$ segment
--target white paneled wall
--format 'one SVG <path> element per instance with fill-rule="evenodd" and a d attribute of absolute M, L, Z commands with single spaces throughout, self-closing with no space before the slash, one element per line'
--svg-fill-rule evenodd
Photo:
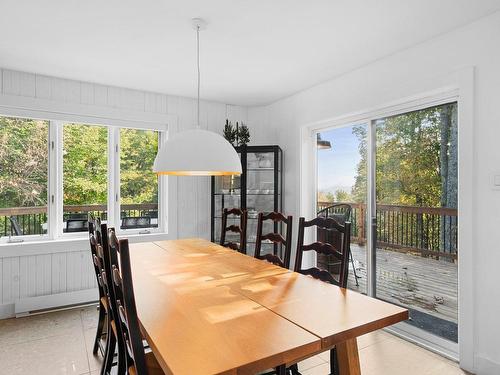
<path fill-rule="evenodd" d="M 192 99 L 63 79 L 16 71 L 0 69 L 0 115 L 26 114 L 35 109 L 43 118 L 69 120 L 84 119 L 88 122 L 125 126 L 151 126 L 167 123 L 171 133 L 195 127 L 196 100 Z M 0 245 L 0 318 L 13 315 L 16 302 L 39 296 L 51 296 L 96 288 L 89 251 L 84 246 L 67 241 L 67 251 L 51 250 L 51 245 L 34 247 L 22 256 L 13 256 L 13 249 L 20 245 Z M 170 177 L 169 190 L 176 192 L 176 202 L 169 202 L 169 238 L 186 237 L 210 238 L 210 181 L 208 177 Z M 213 131 L 221 132 L 226 119 L 247 122 L 247 108 L 213 102 L 201 101 L 200 126 Z"/>
<path fill-rule="evenodd" d="M 0 281 L 1 285 L 0 296 L 0 316 L 6 317 L 14 315 L 14 305 L 17 301 L 35 297 L 53 295 L 97 288 L 90 255 L 88 250 L 31 255 L 13 256 L 0 258 Z"/>

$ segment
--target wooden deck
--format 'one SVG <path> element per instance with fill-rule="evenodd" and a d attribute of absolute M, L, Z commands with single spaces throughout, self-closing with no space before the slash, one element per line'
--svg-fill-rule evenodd
<path fill-rule="evenodd" d="M 457 324 L 458 299 L 458 269 L 456 263 L 443 260 L 439 260 L 382 249 L 377 249 L 377 297 L 387 301 L 414 309 Z M 359 287 L 355 285 L 354 273 L 350 264 L 348 288 L 366 293 L 366 249 L 353 243 L 351 247 L 357 274 L 362 277 L 358 279 Z"/>

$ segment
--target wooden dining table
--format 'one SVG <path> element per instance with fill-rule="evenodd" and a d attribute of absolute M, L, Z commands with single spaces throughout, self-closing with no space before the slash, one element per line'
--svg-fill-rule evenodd
<path fill-rule="evenodd" d="M 336 346 L 341 375 L 361 374 L 356 337 L 407 319 L 408 311 L 403 308 L 299 274 L 223 247 L 202 239 L 184 239 L 132 244 L 130 250 L 135 297 L 141 329 L 165 374 L 195 375 L 214 374 L 252 374 L 284 364 L 290 365 Z"/>

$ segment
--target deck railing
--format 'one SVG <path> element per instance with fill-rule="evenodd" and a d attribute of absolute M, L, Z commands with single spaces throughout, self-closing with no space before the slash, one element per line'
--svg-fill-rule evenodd
<path fill-rule="evenodd" d="M 44 225 L 47 221 L 47 207 L 42 206 L 40 207 L 26 207 L 0 208 L 0 236 L 4 236 L 15 235 L 14 230 L 11 224 L 10 217 L 15 217 L 24 235 L 33 235 L 45 233 Z M 107 218 L 107 204 L 95 204 L 91 205 L 63 205 L 63 220 L 65 221 L 70 218 L 86 217 L 89 212 L 106 220 Z M 158 205 L 153 203 L 147 203 L 143 204 L 121 204 L 121 218 L 126 217 L 134 217 L 149 216 L 153 218 L 157 217 L 158 213 Z"/>
<path fill-rule="evenodd" d="M 442 257 L 450 259 L 457 259 L 458 253 L 458 218 L 456 209 L 390 205 L 377 205 L 377 229 L 376 234 L 378 247 L 389 248 L 399 251 L 416 253 L 423 256 Z M 14 208 L 0 208 L 0 236 L 8 236 L 14 233 L 9 217 L 15 217 L 24 235 L 41 234 L 45 232 L 43 224 L 47 222 L 47 207 L 16 207 Z M 366 242 L 366 205 L 361 203 L 349 203 L 352 208 L 351 218 L 352 226 L 352 240 L 362 244 Z M 106 221 L 107 215 L 107 205 L 64 205 L 64 220 L 80 215 L 85 217 L 90 212 Z M 121 204 L 121 217 L 135 217 L 144 216 L 157 217 L 158 211 L 158 204 Z M 322 210 L 330 210 L 331 202 L 318 202 L 318 212 Z"/>
<path fill-rule="evenodd" d="M 416 253 L 425 256 L 431 256 L 437 258 L 444 257 L 450 259 L 458 259 L 458 221 L 457 210 L 448 208 L 389 205 L 377 205 L 376 215 L 377 223 L 376 238 L 378 247 L 393 249 L 397 251 Z M 349 203 L 352 208 L 351 218 L 352 226 L 352 240 L 361 244 L 365 243 L 367 230 L 366 225 L 366 205 L 361 203 Z M 333 209 L 329 208 L 335 203 L 327 202 L 317 202 L 318 212 Z"/>

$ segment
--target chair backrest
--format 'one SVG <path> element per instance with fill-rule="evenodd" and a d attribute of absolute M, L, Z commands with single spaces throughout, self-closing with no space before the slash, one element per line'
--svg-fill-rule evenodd
<path fill-rule="evenodd" d="M 78 232 L 87 231 L 88 229 L 88 223 L 87 219 L 68 219 L 66 222 L 66 232 Z"/>
<path fill-rule="evenodd" d="M 346 203 L 336 203 L 338 204 L 333 204 L 318 212 L 318 217 L 331 218 L 338 222 L 339 224 L 344 225 L 345 221 L 350 221 L 352 206 Z M 331 244 L 338 248 L 342 245 L 342 239 L 341 234 L 337 231 L 329 231 L 323 228 L 319 227 L 317 229 L 317 237 L 318 241 L 323 242 Z"/>
<path fill-rule="evenodd" d="M 234 208 L 230 209 L 225 208 L 223 212 L 222 219 L 222 224 L 220 241 L 220 245 L 233 249 L 246 254 L 246 233 L 247 223 L 248 219 L 247 210 L 243 210 L 238 208 Z M 233 225 L 227 226 L 228 216 L 231 215 L 239 216 L 240 220 L 240 225 Z M 228 232 L 239 233 L 239 243 L 231 241 L 226 241 L 226 233 Z"/>
<path fill-rule="evenodd" d="M 255 257 L 272 263 L 288 269 L 290 265 L 292 230 L 292 224 L 293 220 L 292 216 L 285 217 L 284 215 L 278 212 L 272 212 L 265 215 L 263 213 L 259 213 L 258 218 L 257 233 L 255 249 Z M 270 220 L 274 223 L 282 223 L 286 224 L 286 239 L 279 233 L 272 232 L 262 235 L 265 220 Z M 267 240 L 274 244 L 280 244 L 285 248 L 281 258 L 277 253 L 277 246 L 273 246 L 273 253 L 261 254 L 262 241 L 266 241 Z"/>
<path fill-rule="evenodd" d="M 108 233 L 106 224 L 101 224 L 100 218 L 96 218 L 94 223 L 89 226 L 89 234 L 92 228 L 92 232 L 90 238 L 91 244 L 94 244 L 96 250 L 95 255 L 94 262 L 97 268 L 101 269 L 100 273 L 103 290 L 107 299 L 109 308 L 109 313 L 108 318 L 112 319 L 112 327 L 114 326 L 116 330 L 118 349 L 120 352 L 125 352 L 123 340 L 121 340 L 120 325 L 114 323 L 118 321 L 118 309 L 116 301 L 115 291 L 113 287 L 110 250 L 108 243 Z"/>
<path fill-rule="evenodd" d="M 96 237 L 96 232 L 95 228 L 99 225 L 100 227 L 100 220 L 95 218 L 90 212 L 88 215 L 88 224 L 89 238 L 91 254 L 97 281 L 99 294 L 99 298 L 105 297 L 107 295 L 104 289 L 104 285 L 102 277 L 102 273 L 104 269 L 102 249 L 99 249 L 100 255 L 97 251 L 99 245 L 101 248 L 103 243 L 99 244 Z"/>
<path fill-rule="evenodd" d="M 128 229 L 143 228 L 147 228 L 151 227 L 151 217 L 149 216 L 143 216 L 139 217 L 124 217 L 122 218 L 121 229 Z"/>
<path fill-rule="evenodd" d="M 122 341 L 125 345 L 126 351 L 127 368 L 134 367 L 137 375 L 144 375 L 148 373 L 147 369 L 143 343 L 137 313 L 132 278 L 128 240 L 126 239 L 118 240 L 113 229 L 109 229 L 109 243 L 113 283 L 118 311 L 118 320 L 120 324 L 120 331 L 122 335 Z"/>
<path fill-rule="evenodd" d="M 24 234 L 15 216 L 10 216 L 9 219 L 11 223 L 11 227 L 14 232 L 15 235 L 19 236 Z"/>
<path fill-rule="evenodd" d="M 310 221 L 306 221 L 302 216 L 299 221 L 296 261 L 295 266 L 295 271 L 345 288 L 347 286 L 348 266 L 348 260 L 350 244 L 350 237 L 351 223 L 347 221 L 342 225 L 332 218 L 325 218 L 317 217 Z M 338 281 L 329 271 L 315 267 L 307 269 L 302 269 L 302 259 L 304 251 L 315 251 L 320 254 L 331 255 L 340 260 L 340 271 Z M 311 244 L 304 245 L 304 236 L 305 228 L 313 226 L 323 229 L 327 232 L 335 232 L 341 234 L 341 238 L 340 245 L 317 241 Z"/>

